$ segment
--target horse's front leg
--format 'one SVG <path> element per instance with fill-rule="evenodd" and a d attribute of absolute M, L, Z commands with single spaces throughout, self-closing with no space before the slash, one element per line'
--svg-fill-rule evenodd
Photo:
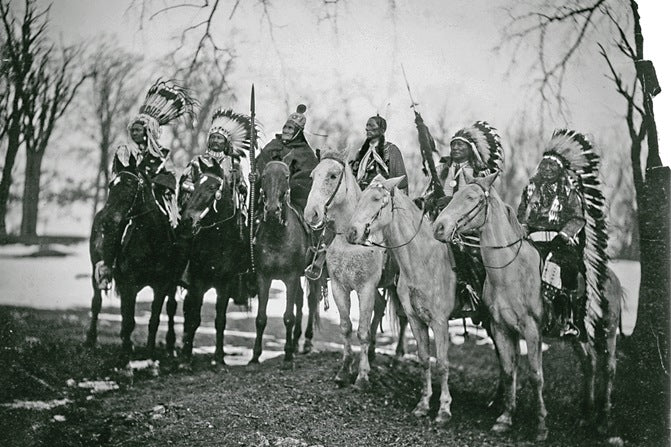
<path fill-rule="evenodd" d="M 370 354 L 369 345 L 379 325 L 379 321 L 373 323 L 370 328 L 368 324 L 371 320 L 376 300 L 381 299 L 384 304 L 384 300 L 380 295 L 374 283 L 366 285 L 358 291 L 360 313 L 357 334 L 361 350 L 359 361 L 359 369 L 355 385 L 359 389 L 364 390 L 369 387 L 369 375 L 370 369 L 369 356 Z"/>
<path fill-rule="evenodd" d="M 382 319 L 383 318 L 386 305 L 386 301 L 384 296 L 380 294 L 376 287 L 373 292 L 374 294 L 374 305 L 372 313 L 372 319 L 369 332 L 369 342 L 367 351 L 364 351 L 362 346 L 362 353 L 367 352 L 369 362 L 373 362 L 375 360 L 376 352 L 376 338 L 377 332 L 380 327 Z M 360 322 L 365 322 L 369 320 L 360 319 Z M 360 307 L 362 305 L 360 297 Z"/>
<path fill-rule="evenodd" d="M 165 299 L 168 293 L 169 287 L 154 284 L 151 287 L 154 294 L 151 307 L 151 313 L 148 327 L 147 350 L 149 356 L 153 357 L 155 353 L 156 337 L 160 321 L 160 317 Z"/>
<path fill-rule="evenodd" d="M 396 286 L 392 285 L 387 288 L 389 296 L 389 304 L 394 307 L 398 319 L 399 329 L 398 340 L 395 352 L 396 359 L 399 360 L 403 358 L 407 349 L 407 340 L 405 334 L 408 323 L 408 318 L 401 304 L 398 294 Z"/>
<path fill-rule="evenodd" d="M 349 290 L 345 289 L 338 281 L 332 280 L 331 284 L 333 297 L 339 312 L 340 322 L 340 327 L 344 342 L 343 353 L 343 358 L 341 366 L 336 374 L 335 381 L 339 386 L 347 386 L 350 382 L 350 372 L 353 358 L 352 347 L 352 325 L 350 317 L 350 309 L 351 303 Z"/>
<path fill-rule="evenodd" d="M 215 348 L 215 352 L 213 360 L 213 365 L 225 365 L 224 354 L 224 333 L 226 325 L 226 314 L 229 301 L 230 289 L 231 285 L 229 281 L 227 284 L 216 287 L 217 296 L 216 301 L 215 328 L 216 335 Z"/>
<path fill-rule="evenodd" d="M 302 326 L 304 290 L 303 290 L 300 279 L 300 273 L 296 279 L 297 288 L 294 296 L 295 316 L 294 326 L 293 330 L 292 351 L 294 353 L 299 353 L 299 340 L 302 333 Z"/>
<path fill-rule="evenodd" d="M 432 383 L 430 357 L 430 341 L 429 337 L 428 326 L 414 314 L 408 314 L 409 321 L 412 331 L 417 343 L 419 361 L 424 373 L 424 384 L 421 397 L 412 413 L 417 417 L 423 417 L 427 415 L 429 411 L 429 404 L 432 393 Z"/>
<path fill-rule="evenodd" d="M 494 340 L 499 350 L 499 360 L 501 364 L 502 373 L 501 378 L 504 390 L 503 412 L 497 419 L 491 430 L 501 433 L 508 431 L 512 428 L 512 418 L 516 405 L 517 369 L 519 354 L 519 335 L 498 326 L 496 323 L 492 322 L 491 329 Z"/>
<path fill-rule="evenodd" d="M 175 316 L 177 309 L 176 291 L 176 287 L 172 287 L 168 294 L 167 299 L 166 310 L 168 317 L 168 330 L 166 336 L 166 349 L 168 357 L 175 357 L 175 344 L 176 340 L 175 325 Z"/>
<path fill-rule="evenodd" d="M 320 278 L 318 281 L 308 281 L 309 292 L 308 297 L 308 318 L 303 349 L 303 353 L 306 354 L 311 353 L 313 345 L 314 327 L 319 325 L 319 303 L 321 296 L 321 291 L 322 283 L 326 281 Z"/>
<path fill-rule="evenodd" d="M 547 411 L 545 405 L 543 395 L 544 378 L 542 364 L 542 338 L 540 325 L 531 316 L 526 321 L 524 335 L 527 346 L 528 358 L 531 369 L 530 378 L 535 388 L 537 404 L 537 426 L 536 441 L 545 441 L 548 436 L 548 431 L 545 420 L 547 415 Z"/>
<path fill-rule="evenodd" d="M 438 371 L 441 376 L 441 385 L 440 404 L 435 421 L 439 424 L 445 424 L 452 418 L 451 409 L 451 404 L 452 398 L 450 393 L 448 384 L 449 372 L 449 359 L 448 355 L 449 347 L 449 322 L 446 316 L 444 321 L 439 322 L 432 326 L 436 345 L 436 349 L 437 367 Z"/>
<path fill-rule="evenodd" d="M 255 322 L 256 330 L 256 337 L 253 352 L 253 356 L 249 363 L 250 364 L 258 364 L 262 351 L 262 340 L 267 322 L 267 307 L 269 295 L 269 291 L 272 279 L 268 276 L 260 272 L 257 272 L 258 296 L 259 300 L 257 314 Z"/>
<path fill-rule="evenodd" d="M 611 327 L 606 335 L 607 339 L 606 340 L 607 351 L 603 355 L 605 356 L 604 363 L 604 380 L 605 384 L 604 388 L 603 409 L 602 419 L 598 427 L 599 432 L 603 434 L 608 434 L 611 428 L 610 425 L 610 420 L 612 405 L 612 394 L 616 371 L 617 358 L 616 355 L 617 330 L 615 327 Z"/>
<path fill-rule="evenodd" d="M 136 286 L 131 285 L 118 285 L 121 304 L 121 313 L 122 319 L 120 335 L 122 342 L 122 349 L 125 355 L 130 355 L 133 350 L 133 344 L 131 340 L 131 335 L 135 327 L 135 314 L 136 296 L 138 291 Z"/>
<path fill-rule="evenodd" d="M 201 279 L 192 278 L 192 283 L 188 289 L 183 303 L 184 323 L 182 357 L 185 362 L 190 362 L 192 357 L 193 344 L 196 332 L 201 322 L 201 311 L 204 289 L 204 285 Z"/>
<path fill-rule="evenodd" d="M 294 346 L 293 332 L 296 319 L 294 312 L 294 303 L 298 294 L 303 292 L 300 286 L 300 277 L 290 277 L 284 280 L 286 287 L 286 298 L 285 311 L 283 315 L 283 320 L 285 327 L 285 352 L 284 361 L 289 362 L 293 360 Z"/>
<path fill-rule="evenodd" d="M 102 293 L 98 286 L 97 282 L 95 279 L 95 275 L 91 275 L 91 279 L 93 291 L 93 295 L 91 303 L 91 317 L 90 324 L 85 344 L 88 347 L 95 347 L 97 340 L 97 324 L 102 304 Z"/>

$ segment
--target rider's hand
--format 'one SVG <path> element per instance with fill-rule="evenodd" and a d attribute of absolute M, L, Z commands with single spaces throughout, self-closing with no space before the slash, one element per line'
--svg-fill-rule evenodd
<path fill-rule="evenodd" d="M 254 184 L 256 182 L 257 178 L 257 176 L 256 172 L 250 172 L 248 176 L 248 178 L 250 182 L 250 184 Z"/>
<path fill-rule="evenodd" d="M 238 184 L 237 188 L 239 193 L 245 196 L 246 196 L 247 192 L 247 186 L 243 183 L 242 182 Z"/>

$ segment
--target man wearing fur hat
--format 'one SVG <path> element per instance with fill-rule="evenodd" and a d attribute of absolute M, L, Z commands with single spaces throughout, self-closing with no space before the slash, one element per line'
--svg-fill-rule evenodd
<path fill-rule="evenodd" d="M 262 150 L 256 160 L 256 173 L 250 174 L 250 179 L 255 182 L 257 188 L 259 187 L 260 177 L 267 163 L 271 161 L 283 161 L 289 167 L 290 175 L 291 204 L 298 208 L 301 216 L 305 207 L 312 184 L 311 173 L 318 163 L 318 159 L 313 150 L 309 145 L 304 135 L 306 120 L 304 113 L 306 109 L 306 105 L 300 104 L 295 113 L 290 114 L 282 129 L 282 133 L 275 136 Z"/>
<path fill-rule="evenodd" d="M 387 129 L 387 122 L 383 117 L 376 115 L 368 119 L 366 125 L 366 139 L 363 145 L 354 158 L 350 163 L 353 172 L 361 189 L 365 189 L 375 177 L 379 174 L 386 178 L 405 176 L 403 180 L 399 183 L 398 188 L 408 194 L 408 180 L 403 158 L 399 148 L 391 142 L 385 140 L 385 133 Z"/>
<path fill-rule="evenodd" d="M 544 284 L 544 293 L 554 304 L 554 316 L 564 320 L 560 335 L 577 335 L 579 331 L 573 321 L 572 308 L 578 297 L 579 281 L 585 244 L 585 235 L 583 230 L 586 224 L 583 199 L 578 187 L 577 177 L 571 172 L 568 161 L 559 153 L 551 150 L 546 152 L 528 186 L 524 189 L 518 211 L 518 218 L 546 261 L 543 274 Z M 552 269 L 557 265 L 560 271 L 559 275 Z"/>

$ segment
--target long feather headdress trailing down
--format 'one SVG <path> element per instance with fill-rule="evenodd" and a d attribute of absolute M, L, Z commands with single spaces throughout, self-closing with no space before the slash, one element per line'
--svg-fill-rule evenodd
<path fill-rule="evenodd" d="M 577 186 L 584 199 L 586 224 L 585 229 L 586 238 L 584 254 L 585 259 L 587 299 L 585 325 L 589 337 L 593 339 L 597 328 L 603 329 L 603 319 L 608 316 L 607 300 L 604 296 L 604 286 L 608 277 L 608 257 L 607 253 L 608 239 L 605 212 L 605 200 L 602 190 L 599 174 L 600 157 L 594 150 L 593 146 L 586 136 L 573 130 L 559 129 L 554 132 L 544 152 L 544 157 L 552 157 L 560 162 L 566 170 L 570 171 L 570 181 L 577 182 Z"/>
<path fill-rule="evenodd" d="M 242 156 L 246 156 L 244 152 L 250 150 L 252 134 L 252 127 L 251 118 L 244 114 L 237 113 L 230 109 L 219 109 L 213 115 L 212 124 L 208 133 L 208 137 L 215 133 L 223 135 L 236 153 Z M 256 133 L 260 132 L 260 125 L 255 122 Z"/>
<path fill-rule="evenodd" d="M 150 116 L 156 120 L 159 126 L 165 125 L 181 116 L 192 114 L 197 102 L 191 98 L 188 91 L 173 81 L 163 81 L 159 78 L 150 88 L 139 111 L 142 114 Z"/>
<path fill-rule="evenodd" d="M 460 140 L 465 142 L 472 146 L 474 154 L 484 169 L 489 173 L 500 172 L 503 168 L 504 158 L 504 154 L 500 138 L 495 128 L 485 121 L 477 121 L 470 127 L 463 128 L 456 132 L 450 141 Z"/>

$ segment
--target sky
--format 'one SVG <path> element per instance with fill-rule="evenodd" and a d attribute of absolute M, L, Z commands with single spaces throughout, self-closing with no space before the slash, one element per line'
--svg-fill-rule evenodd
<path fill-rule="evenodd" d="M 234 1 L 223 1 L 212 31 L 216 39 L 236 49 L 238 69 L 232 80 L 238 93 L 238 107 L 247 110 L 249 85 L 256 83 L 258 115 L 270 134 L 279 130 L 286 116 L 295 105 L 317 95 L 323 103 L 308 104 L 308 115 L 327 117 L 346 108 L 363 127 L 367 116 L 379 113 L 389 120 L 389 138 L 401 139 L 401 131 L 412 124 L 408 98 L 400 68 L 403 63 L 422 114 L 429 125 L 444 115 L 450 128 L 462 127 L 477 119 L 485 119 L 501 129 L 533 121 L 537 109 L 529 106 L 528 72 L 522 68 L 524 62 L 536 54 L 523 51 L 520 67 L 505 75 L 511 64 L 509 49 L 495 55 L 491 50 L 500 40 L 500 29 L 507 19 L 502 9 L 509 2 L 502 0 L 455 0 L 397 1 L 395 14 L 391 15 L 387 0 L 339 2 L 338 7 L 337 34 L 333 32 L 334 22 L 316 20 L 322 3 L 293 0 L 271 3 L 272 37 L 258 2 L 245 2 L 236 10 L 232 20 L 228 19 Z M 186 25 L 196 23 L 199 17 L 195 8 L 160 15 L 139 26 L 140 0 L 131 7 L 131 1 L 79 0 L 57 0 L 52 4 L 50 32 L 65 42 L 88 41 L 103 33 L 111 35 L 124 47 L 157 59 L 176 46 L 175 38 Z M 612 131 L 613 123 L 621 123 L 623 104 L 610 83 L 604 80 L 605 64 L 588 53 L 578 55 L 580 65 L 567 76 L 565 89 L 569 112 L 568 122 L 558 117 L 547 124 L 551 127 L 571 127 L 590 134 L 604 134 Z M 667 2 L 640 0 L 646 56 L 654 61 L 663 91 L 654 99 L 663 159 L 667 165 L 671 162 L 671 127 L 671 94 L 664 88 L 671 85 L 671 66 L 664 44 L 669 41 L 668 25 L 671 15 Z M 176 3 L 156 1 L 145 11 L 146 17 L 163 5 Z M 348 103 L 342 99 L 349 94 L 354 97 Z"/>

